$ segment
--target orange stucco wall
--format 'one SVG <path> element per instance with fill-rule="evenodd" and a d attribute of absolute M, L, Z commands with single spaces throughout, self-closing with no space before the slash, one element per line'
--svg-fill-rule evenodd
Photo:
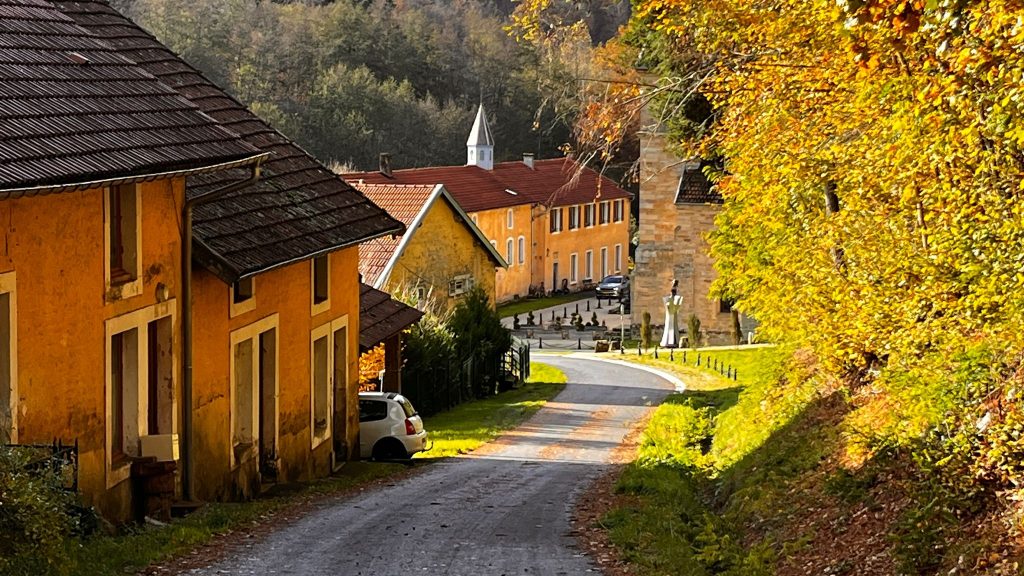
<path fill-rule="evenodd" d="M 412 235 L 387 280 L 387 290 L 399 294 L 405 287 L 428 286 L 434 299 L 445 303 L 449 308 L 454 306 L 458 297 L 449 297 L 449 281 L 457 276 L 468 274 L 472 276 L 476 285 L 482 288 L 494 304 L 496 295 L 495 270 L 496 264 L 487 251 L 470 231 L 458 213 L 446 202 L 440 199 L 432 205 L 417 230 L 407 233 Z"/>
<path fill-rule="evenodd" d="M 476 219 L 477 225 L 486 237 L 493 242 L 499 254 L 508 261 L 508 268 L 497 270 L 495 281 L 495 296 L 498 303 L 513 300 L 516 296 L 525 297 L 528 293 L 532 281 L 531 266 L 536 253 L 534 231 L 532 223 L 532 210 L 529 204 L 476 212 L 470 215 Z M 519 237 L 523 237 L 526 250 L 523 259 L 523 264 L 519 263 Z M 508 259 L 507 242 L 510 238 L 513 242 L 512 258 Z M 508 210 L 512 210 L 512 228 L 508 227 Z"/>
<path fill-rule="evenodd" d="M 21 443 L 48 443 L 57 438 L 65 442 L 80 442 L 79 483 L 85 499 L 111 518 L 122 519 L 129 515 L 129 481 L 109 486 L 106 453 L 106 321 L 157 304 L 156 286 L 163 283 L 171 300 L 163 305 L 180 318 L 180 219 L 167 215 L 180 214 L 184 187 L 182 178 L 140 184 L 142 294 L 113 301 L 105 285 L 104 190 L 100 189 L 0 201 L 0 215 L 4 237 L 0 247 L 0 273 L 15 272 L 17 308 L 17 440 Z M 180 357 L 179 330 L 174 326 L 174 354 Z"/>
<path fill-rule="evenodd" d="M 196 495 L 205 499 L 226 499 L 250 496 L 258 484 L 257 459 L 250 456 L 232 464 L 231 395 L 231 333 L 277 315 L 278 433 L 279 481 L 298 481 L 329 474 L 334 443 L 330 437 L 313 449 L 310 421 L 311 407 L 311 332 L 324 325 L 347 317 L 348 325 L 346 447 L 350 454 L 335 454 L 337 460 L 346 460 L 358 444 L 358 415 L 356 397 L 358 386 L 358 313 L 359 309 L 358 252 L 354 247 L 331 253 L 330 307 L 326 310 L 312 315 L 311 261 L 303 261 L 257 275 L 254 282 L 255 308 L 230 318 L 231 287 L 200 267 L 194 270 L 195 317 L 194 404 Z"/>
<path fill-rule="evenodd" d="M 629 200 L 623 200 L 623 220 L 619 222 L 610 221 L 605 224 L 597 224 L 598 204 L 595 204 L 595 225 L 585 228 L 583 217 L 583 205 L 580 206 L 580 226 L 575 229 L 569 229 L 569 206 L 562 207 L 562 231 L 550 233 L 548 210 L 544 212 L 544 217 L 536 219 L 537 227 L 543 229 L 542 242 L 539 252 L 542 256 L 540 268 L 534 274 L 541 274 L 547 290 L 554 288 L 554 264 L 558 263 L 558 289 L 562 279 L 569 279 L 569 291 L 578 291 L 597 283 L 606 275 L 628 272 L 629 235 Z M 592 267 L 589 279 L 591 283 L 586 285 L 586 251 L 592 251 Z M 577 254 L 575 282 L 572 280 L 572 254 Z M 602 248 L 607 249 L 607 264 L 602 270 L 601 255 Z M 615 261 L 615 247 L 621 246 L 619 267 Z M 609 216 L 613 211 L 609 205 Z"/>

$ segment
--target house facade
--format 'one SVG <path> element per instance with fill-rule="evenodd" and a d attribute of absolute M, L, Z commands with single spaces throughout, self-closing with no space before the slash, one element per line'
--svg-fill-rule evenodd
<path fill-rule="evenodd" d="M 0 259 L 0 427 L 18 444 L 61 442 L 78 445 L 78 483 L 83 499 L 114 521 L 131 518 L 138 504 L 131 487 L 136 465 L 149 458 L 173 461 L 175 495 L 185 500 L 247 498 L 269 482 L 300 480 L 322 475 L 353 453 L 358 440 L 356 396 L 359 318 L 358 243 L 383 235 L 401 233 L 404 227 L 104 2 L 37 1 L 31 10 L 15 11 L 0 39 L 0 60 L 18 75 L 0 80 L 25 92 L 0 94 L 0 118 L 6 129 L 0 152 L 0 203 L 6 241 Z"/>
<path fill-rule="evenodd" d="M 378 238 L 360 246 L 360 270 L 363 280 L 375 288 L 394 294 L 405 293 L 420 302 L 428 300 L 451 310 L 463 295 L 475 287 L 481 288 L 494 303 L 496 294 L 496 272 L 504 269 L 507 263 L 442 185 L 371 184 L 363 182 L 355 184 L 365 195 L 406 225 L 405 235 Z"/>
<path fill-rule="evenodd" d="M 535 160 L 532 154 L 525 154 L 522 161 L 494 163 L 494 142 L 483 106 L 478 111 L 467 142 L 467 166 L 390 170 L 384 161 L 380 171 L 346 174 L 348 180 L 377 184 L 442 184 L 508 264 L 507 268 L 498 271 L 495 281 L 496 301 L 503 302 L 554 290 L 578 291 L 588 289 L 605 275 L 628 271 L 629 218 L 632 195 L 604 176 L 566 159 Z"/>
<path fill-rule="evenodd" d="M 670 293 L 673 280 L 678 280 L 678 293 L 684 300 L 678 316 L 681 331 L 686 333 L 689 318 L 694 315 L 700 320 L 702 336 L 707 344 L 732 344 L 738 339 L 745 340 L 757 323 L 734 311 L 731 303 L 710 296 L 711 286 L 717 276 L 707 236 L 715 229 L 715 218 L 721 209 L 723 198 L 704 173 L 700 160 L 682 161 L 668 150 L 664 126 L 654 122 L 644 110 L 641 137 L 639 214 L 638 242 L 631 284 L 632 321 L 635 326 L 641 324 L 643 311 L 650 312 L 653 324 L 660 324 L 664 316 L 664 297 Z"/>

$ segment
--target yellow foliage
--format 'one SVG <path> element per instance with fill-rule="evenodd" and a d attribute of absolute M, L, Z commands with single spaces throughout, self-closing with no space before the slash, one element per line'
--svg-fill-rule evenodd
<path fill-rule="evenodd" d="M 383 343 L 376 347 L 362 354 L 359 359 L 359 392 L 379 390 L 379 375 L 385 368 L 385 348 Z"/>

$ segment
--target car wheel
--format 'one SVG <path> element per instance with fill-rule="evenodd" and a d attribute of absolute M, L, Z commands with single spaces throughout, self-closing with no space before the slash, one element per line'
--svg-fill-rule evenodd
<path fill-rule="evenodd" d="M 373 460 L 393 460 L 408 459 L 409 456 L 401 442 L 393 438 L 383 438 L 374 445 L 372 456 Z"/>

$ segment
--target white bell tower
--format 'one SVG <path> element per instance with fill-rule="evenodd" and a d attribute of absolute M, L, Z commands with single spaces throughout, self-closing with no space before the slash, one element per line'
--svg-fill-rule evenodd
<path fill-rule="evenodd" d="M 467 165 L 479 167 L 486 170 L 492 170 L 494 159 L 493 155 L 494 143 L 483 106 L 480 104 L 474 123 L 467 142 Z"/>

